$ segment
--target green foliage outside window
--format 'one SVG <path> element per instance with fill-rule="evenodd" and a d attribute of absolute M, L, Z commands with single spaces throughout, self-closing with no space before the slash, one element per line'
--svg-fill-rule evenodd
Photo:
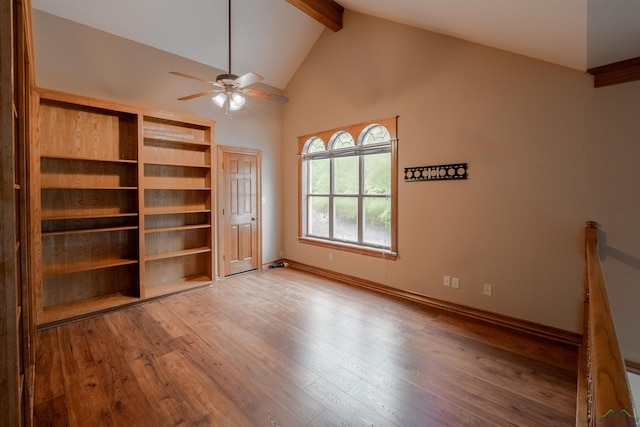
<path fill-rule="evenodd" d="M 363 195 L 391 195 L 391 178 L 390 153 L 382 153 L 362 156 L 364 163 L 364 182 Z M 355 195 L 359 193 L 360 180 L 359 167 L 359 156 L 334 159 L 335 174 L 334 194 L 346 194 Z M 330 159 L 315 159 L 310 161 L 310 194 L 330 194 Z M 366 216 L 369 221 L 384 227 L 389 231 L 391 226 L 391 209 L 389 198 L 368 198 Z M 356 219 L 358 215 L 357 204 L 354 208 L 352 204 L 335 204 L 336 214 L 344 218 Z M 314 209 L 328 210 L 328 198 L 314 201 Z"/>

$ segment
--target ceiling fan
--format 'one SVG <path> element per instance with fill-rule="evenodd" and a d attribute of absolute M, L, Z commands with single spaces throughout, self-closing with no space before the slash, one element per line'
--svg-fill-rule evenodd
<path fill-rule="evenodd" d="M 250 96 L 262 99 L 274 101 L 281 103 L 287 103 L 289 99 L 285 96 L 250 88 L 247 87 L 260 81 L 264 78 L 256 73 L 250 72 L 240 76 L 231 73 L 231 0 L 228 0 L 228 63 L 229 69 L 228 73 L 221 74 L 217 76 L 215 81 L 197 77 L 174 71 L 170 71 L 171 74 L 203 82 L 214 86 L 214 88 L 206 91 L 178 98 L 178 100 L 188 100 L 199 97 L 213 94 L 212 99 L 214 103 L 220 107 L 225 109 L 225 114 L 230 117 L 230 111 L 240 110 L 246 101 L 244 95 Z"/>

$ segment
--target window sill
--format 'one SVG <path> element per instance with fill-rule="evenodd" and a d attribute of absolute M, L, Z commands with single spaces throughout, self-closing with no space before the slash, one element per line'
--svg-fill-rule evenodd
<path fill-rule="evenodd" d="M 388 250 L 356 245 L 352 245 L 347 243 L 330 241 L 308 237 L 298 237 L 298 240 L 302 243 L 322 247 L 345 251 L 372 257 L 395 261 L 397 258 L 397 253 Z"/>

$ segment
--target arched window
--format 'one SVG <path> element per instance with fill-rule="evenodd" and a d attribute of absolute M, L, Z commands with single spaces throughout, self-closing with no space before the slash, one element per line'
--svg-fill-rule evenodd
<path fill-rule="evenodd" d="M 397 142 L 395 138 L 397 118 L 388 119 L 355 125 L 336 130 L 325 131 L 299 138 L 301 183 L 299 230 L 301 242 L 324 245 L 334 245 L 339 248 L 365 254 L 395 259 L 396 247 L 396 182 L 397 168 L 395 163 Z M 358 135 L 357 142 L 353 135 Z"/>
<path fill-rule="evenodd" d="M 337 150 L 341 149 L 355 146 L 355 142 L 353 136 L 349 133 L 345 131 L 336 132 L 331 138 L 329 146 L 330 146 L 332 150 Z"/>
<path fill-rule="evenodd" d="M 305 152 L 310 153 L 325 151 L 325 146 L 323 140 L 315 136 L 308 139 L 306 144 L 305 145 Z"/>
<path fill-rule="evenodd" d="M 367 145 L 381 143 L 385 143 L 391 140 L 390 134 L 387 128 L 381 125 L 377 124 L 373 124 L 368 126 L 364 129 L 360 135 L 359 140 L 361 145 Z"/>

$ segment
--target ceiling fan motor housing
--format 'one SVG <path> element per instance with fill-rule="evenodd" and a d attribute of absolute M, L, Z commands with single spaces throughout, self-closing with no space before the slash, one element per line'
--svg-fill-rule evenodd
<path fill-rule="evenodd" d="M 237 75 L 229 73 L 225 73 L 227 74 L 221 74 L 216 77 L 216 82 L 222 83 L 226 85 L 227 84 L 232 84 L 238 77 Z"/>

